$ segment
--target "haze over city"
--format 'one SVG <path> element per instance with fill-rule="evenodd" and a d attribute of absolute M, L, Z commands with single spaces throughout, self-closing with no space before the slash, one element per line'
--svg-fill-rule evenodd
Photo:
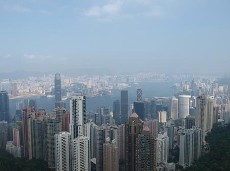
<path fill-rule="evenodd" d="M 177 73 L 209 73 L 224 74 L 229 73 L 230 51 L 228 47 L 230 43 L 230 21 L 229 23 L 230 12 L 229 8 L 230 2 L 227 0 L 220 1 L 212 0 L 163 0 L 107 0 L 97 1 L 87 0 L 81 1 L 73 0 L 67 1 L 55 0 L 23 0 L 19 1 L 9 0 L 0 0 L 1 37 L 0 42 L 0 72 L 24 71 L 49 72 L 54 73 L 57 71 L 61 72 L 76 71 L 82 70 L 119 73 L 120 72 L 152 71 L 156 72 Z"/>
<path fill-rule="evenodd" d="M 230 0 L 97 0 L 0 0 L 0 171 L 185 171 L 230 171 L 230 166 L 230 55 Z"/>

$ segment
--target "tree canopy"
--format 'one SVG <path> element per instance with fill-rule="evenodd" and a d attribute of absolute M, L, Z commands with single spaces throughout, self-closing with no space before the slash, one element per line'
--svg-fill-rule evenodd
<path fill-rule="evenodd" d="M 230 124 L 228 124 L 223 126 L 221 125 L 214 125 L 214 126 L 211 132 L 206 136 L 206 140 L 209 146 L 209 152 L 208 152 L 197 161 L 190 167 L 185 169 L 187 171 L 201 171 L 199 170 L 206 171 L 229 171 L 230 169 Z"/>
<path fill-rule="evenodd" d="M 14 157 L 3 149 L 0 149 L 0 170 L 9 171 L 49 171 L 48 166 L 47 168 L 47 163 L 41 160 L 37 160 L 33 159 L 32 160 L 28 160 L 21 158 L 16 158 Z"/>

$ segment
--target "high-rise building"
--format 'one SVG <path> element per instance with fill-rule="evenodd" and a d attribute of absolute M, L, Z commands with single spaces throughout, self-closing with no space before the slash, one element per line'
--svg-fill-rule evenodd
<path fill-rule="evenodd" d="M 119 151 L 119 159 L 121 160 L 125 160 L 125 124 L 122 124 L 118 126 L 118 131 L 119 139 L 118 143 Z"/>
<path fill-rule="evenodd" d="M 9 97 L 7 92 L 5 91 L 0 91 L 0 121 L 5 121 L 9 122 L 10 121 L 9 106 Z"/>
<path fill-rule="evenodd" d="M 62 99 L 61 94 L 61 78 L 60 73 L 56 73 L 55 76 L 55 82 L 54 80 L 55 84 L 55 107 L 60 107 L 60 105 L 58 104 L 60 104 Z"/>
<path fill-rule="evenodd" d="M 136 102 L 134 102 L 134 112 L 138 114 L 139 118 L 144 121 L 145 119 L 145 113 L 144 102 L 138 101 Z"/>
<path fill-rule="evenodd" d="M 55 116 L 50 116 L 50 117 L 47 121 L 47 134 L 46 132 L 47 140 L 47 155 L 48 167 L 52 169 L 56 168 L 55 167 L 55 144 L 54 146 L 55 142 L 54 135 L 59 133 L 60 131 L 61 133 L 62 127 L 61 129 L 61 124 L 57 119 L 56 121 L 56 116 L 54 115 Z"/>
<path fill-rule="evenodd" d="M 126 163 L 126 171 L 135 171 L 137 170 L 136 165 L 137 161 L 137 157 L 136 153 L 137 151 L 136 140 L 138 136 L 141 132 L 143 128 L 143 122 L 141 121 L 136 113 L 132 113 L 129 118 L 129 120 L 126 125 L 125 128 L 126 133 L 125 138 L 125 148 L 126 153 L 125 157 Z"/>
<path fill-rule="evenodd" d="M 32 144 L 33 154 L 33 158 L 38 159 L 45 159 L 46 157 L 46 125 L 44 119 L 44 117 L 37 117 L 34 119 L 32 119 Z"/>
<path fill-rule="evenodd" d="M 165 111 L 159 111 L 158 113 L 159 123 L 166 123 L 167 121 L 167 112 Z"/>
<path fill-rule="evenodd" d="M 89 155 L 90 159 L 96 158 L 96 141 L 97 143 L 96 138 L 96 131 L 98 127 L 94 122 L 89 122 L 85 124 L 84 129 L 85 133 L 84 131 L 84 136 L 88 137 L 89 139 L 89 143 L 90 157 Z"/>
<path fill-rule="evenodd" d="M 145 124 L 149 127 L 150 131 L 150 132 L 153 138 L 154 136 L 155 140 L 158 136 L 158 122 L 159 124 L 158 120 L 154 119 L 153 120 L 145 121 Z"/>
<path fill-rule="evenodd" d="M 144 125 L 142 133 L 138 135 L 137 139 L 136 140 L 136 158 L 137 156 L 136 163 L 136 171 L 151 171 L 156 170 L 156 140 L 152 137 L 150 133 L 150 129 L 145 125 Z"/>
<path fill-rule="evenodd" d="M 57 119 L 59 123 L 60 122 L 62 126 L 62 131 L 64 132 L 66 132 L 64 131 L 69 132 L 69 128 L 70 120 L 69 122 L 70 118 L 70 113 L 68 112 L 67 111 L 64 107 L 57 107 L 59 108 L 55 108 L 53 111 L 53 114 L 57 115 L 56 116 L 56 121 Z"/>
<path fill-rule="evenodd" d="M 35 111 L 37 110 L 36 100 L 34 99 L 24 99 L 24 102 L 23 107 L 26 108 L 32 108 L 34 112 Z"/>
<path fill-rule="evenodd" d="M 128 90 L 121 90 L 121 124 L 125 124 L 128 120 L 128 108 L 129 110 L 128 103 Z"/>
<path fill-rule="evenodd" d="M 113 117 L 115 121 L 115 122 L 118 126 L 120 123 L 120 118 L 121 120 L 120 115 L 120 111 L 121 113 L 120 106 L 120 101 L 119 100 L 115 100 L 113 103 Z"/>
<path fill-rule="evenodd" d="M 71 170 L 70 163 L 70 143 L 71 145 L 70 137 L 70 133 L 68 132 L 61 132 L 57 134 L 55 134 L 55 165 L 56 171 L 67 171 Z"/>
<path fill-rule="evenodd" d="M 13 141 L 8 141 L 6 145 L 6 151 L 7 151 L 13 155 L 15 157 L 21 157 L 21 153 L 20 138 L 20 133 L 19 129 L 15 128 L 13 128 Z M 0 137 L 4 139 L 4 137 L 1 137 L 1 134 Z M 2 130 L 1 127 L 0 130 Z"/>
<path fill-rule="evenodd" d="M 147 120 L 151 120 L 152 119 L 151 108 L 151 103 L 147 98 L 144 102 L 145 116 L 145 117 Z"/>
<path fill-rule="evenodd" d="M 78 137 L 72 140 L 71 153 L 72 151 L 72 157 L 71 161 L 72 165 L 72 171 L 90 171 L 90 167 L 89 150 L 89 138 L 80 134 Z"/>
<path fill-rule="evenodd" d="M 136 92 L 137 94 L 137 102 L 141 102 L 142 100 L 142 89 L 138 88 Z"/>
<path fill-rule="evenodd" d="M 178 99 L 176 97 L 172 97 L 170 107 L 170 118 L 174 120 L 177 120 L 178 118 Z"/>
<path fill-rule="evenodd" d="M 179 155 L 179 165 L 186 167 L 191 166 L 194 161 L 194 160 L 198 160 L 201 154 L 201 129 L 193 127 L 192 129 L 182 129 L 178 131 L 179 137 L 179 150 L 180 148 Z"/>
<path fill-rule="evenodd" d="M 118 153 L 119 153 L 117 145 L 117 144 L 114 139 L 111 143 L 109 136 L 106 141 L 103 145 L 103 170 L 106 171 L 119 171 L 119 157 Z"/>
<path fill-rule="evenodd" d="M 86 125 L 86 100 L 85 96 L 74 96 L 76 97 L 72 97 L 72 99 L 70 101 L 70 128 L 71 138 L 74 139 L 78 137 L 78 135 L 83 134 L 83 127 L 85 123 Z"/>
<path fill-rule="evenodd" d="M 118 128 L 116 126 L 112 126 L 105 124 L 97 128 L 96 133 L 96 165 L 96 170 L 99 171 L 103 171 L 103 162 L 104 164 L 103 157 L 103 145 L 106 141 L 107 138 L 111 139 L 110 140 L 118 140 Z M 114 142 L 118 147 L 118 142 L 116 141 Z"/>
<path fill-rule="evenodd" d="M 162 163 L 167 163 L 168 159 L 169 151 L 169 137 L 167 136 L 167 132 L 162 133 L 164 134 L 158 134 L 157 141 L 156 154 L 157 156 L 156 161 L 157 159 L 157 164 Z"/>
<path fill-rule="evenodd" d="M 6 146 L 6 145 L 8 138 L 8 123 L 5 121 L 0 121 L 0 148 L 5 148 Z"/>
<path fill-rule="evenodd" d="M 175 135 L 175 131 L 176 131 L 174 123 L 170 123 L 168 124 L 167 122 L 167 128 L 166 126 L 167 130 L 167 134 L 169 138 L 169 148 L 170 150 L 174 149 L 174 143 L 175 145 L 174 141 Z"/>
<path fill-rule="evenodd" d="M 213 99 L 205 95 L 200 95 L 202 96 L 197 97 L 196 112 L 195 123 L 196 127 L 197 127 L 201 128 L 202 132 L 202 143 L 205 144 L 205 137 L 207 133 L 211 131 L 213 122 Z"/>
<path fill-rule="evenodd" d="M 195 117 L 193 116 L 187 116 L 185 119 L 185 129 L 189 129 L 193 127 L 194 125 L 195 127 Z"/>
<path fill-rule="evenodd" d="M 187 118 L 185 117 L 189 115 L 189 100 L 190 96 L 186 95 L 179 95 L 178 102 L 178 107 L 179 119 L 182 119 Z"/>
<path fill-rule="evenodd" d="M 24 151 L 23 152 L 23 156 L 28 159 L 32 159 L 33 156 L 32 149 L 33 151 L 32 146 L 33 142 L 32 135 L 32 121 L 34 117 L 35 119 L 35 111 L 31 108 L 25 108 L 27 109 L 23 109 L 22 123 L 23 127 L 23 147 Z"/>
<path fill-rule="evenodd" d="M 106 138 L 105 131 L 102 127 L 98 127 L 100 128 L 97 128 L 96 133 L 96 151 L 97 149 L 96 154 L 96 170 L 99 171 L 103 171 L 103 143 L 104 145 Z"/>

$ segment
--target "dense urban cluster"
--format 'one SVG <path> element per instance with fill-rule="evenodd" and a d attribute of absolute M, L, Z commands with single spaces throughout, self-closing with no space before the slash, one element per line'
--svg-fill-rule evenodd
<path fill-rule="evenodd" d="M 46 161 L 49 169 L 60 171 L 116 171 L 120 170 L 129 171 L 173 171 L 190 167 L 199 159 L 210 151 L 210 146 L 206 139 L 207 135 L 211 132 L 214 124 L 218 123 L 224 125 L 230 122 L 230 108 L 228 95 L 230 94 L 230 88 L 228 83 L 219 83 L 213 79 L 203 79 L 181 82 L 174 85 L 173 87 L 175 91 L 173 97 L 162 97 L 144 98 L 141 87 L 136 89 L 136 99 L 133 103 L 129 101 L 129 91 L 126 89 L 129 82 L 138 82 L 141 80 L 164 80 L 168 78 L 164 75 L 157 75 L 141 74 L 135 77 L 122 77 L 123 80 L 116 80 L 121 77 L 103 77 L 94 79 L 79 77 L 75 80 L 69 79 L 61 79 L 61 75 L 58 72 L 50 85 L 51 78 L 47 76 L 48 81 L 29 80 L 25 81 L 18 81 L 12 84 L 12 88 L 9 93 L 5 91 L 3 85 L 0 94 L 0 148 L 4 148 L 15 157 L 29 159 L 27 160 L 38 159 Z M 45 109 L 37 108 L 36 101 L 32 99 L 28 99 L 24 101 L 23 107 L 16 112 L 16 117 L 11 117 L 9 111 L 9 97 L 27 96 L 32 94 L 41 95 L 54 95 L 55 99 L 54 109 L 51 113 L 47 113 Z M 115 87 L 120 90 L 120 99 L 114 100 L 112 109 L 105 107 L 99 107 L 94 112 L 86 110 L 87 102 L 86 96 L 94 96 L 103 91 L 108 92 Z M 66 105 L 63 96 L 69 98 L 69 106 Z M 73 89 L 73 83 L 78 85 Z"/>

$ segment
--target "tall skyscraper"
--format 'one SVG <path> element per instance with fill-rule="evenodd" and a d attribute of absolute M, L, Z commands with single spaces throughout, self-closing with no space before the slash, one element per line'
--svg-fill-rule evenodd
<path fill-rule="evenodd" d="M 137 114 L 136 113 L 132 113 L 129 118 L 128 124 L 127 122 L 125 129 L 126 131 L 125 139 L 126 137 L 125 143 L 126 153 L 125 157 L 126 163 L 126 171 L 135 171 L 137 170 L 136 165 L 137 161 L 137 157 L 136 153 L 137 151 L 136 140 L 138 136 L 141 132 L 143 128 L 143 122 L 139 120 L 139 118 Z"/>
<path fill-rule="evenodd" d="M 119 171 L 119 157 L 118 153 L 119 153 L 117 145 L 116 140 L 110 141 L 110 138 L 107 138 L 106 143 L 103 144 L 103 170 L 106 171 Z"/>
<path fill-rule="evenodd" d="M 71 170 L 70 163 L 70 143 L 71 145 L 70 138 L 70 133 L 68 132 L 60 132 L 59 134 L 55 134 L 55 165 L 56 171 L 67 171 Z"/>
<path fill-rule="evenodd" d="M 194 125 L 195 127 L 195 117 L 193 116 L 187 116 L 185 119 L 185 129 L 189 129 L 193 127 Z"/>
<path fill-rule="evenodd" d="M 24 99 L 24 108 L 32 108 L 35 112 L 37 110 L 36 101 L 35 99 Z"/>
<path fill-rule="evenodd" d="M 213 122 L 213 103 L 213 99 L 205 95 L 200 95 L 202 96 L 197 97 L 196 104 L 196 112 L 195 123 L 196 127 L 197 127 L 201 128 L 202 132 L 202 143 L 205 144 L 205 137 L 207 133 L 211 131 Z"/>
<path fill-rule="evenodd" d="M 179 150 L 180 148 L 179 155 L 179 165 L 186 167 L 191 166 L 194 161 L 194 160 L 198 160 L 201 154 L 201 129 L 195 127 L 191 129 L 182 129 L 178 131 L 179 137 Z"/>
<path fill-rule="evenodd" d="M 74 139 L 78 137 L 78 135 L 83 135 L 83 127 L 85 123 L 86 125 L 86 100 L 85 96 L 74 96 L 76 97 L 72 97 L 72 99 L 70 101 L 70 128 L 71 138 Z"/>
<path fill-rule="evenodd" d="M 138 101 L 136 102 L 134 102 L 134 112 L 138 114 L 139 118 L 144 121 L 145 119 L 145 113 L 144 102 Z"/>
<path fill-rule="evenodd" d="M 24 154 L 23 156 L 28 159 L 32 159 L 32 139 L 33 141 L 32 136 L 32 120 L 35 116 L 35 113 L 33 109 L 31 108 L 25 108 L 27 109 L 23 109 L 22 124 L 23 122 L 23 144 L 24 150 L 23 154 Z"/>
<path fill-rule="evenodd" d="M 113 117 L 115 121 L 115 122 L 118 126 L 120 123 L 120 111 L 121 113 L 120 106 L 120 101 L 119 100 L 115 100 L 113 103 Z"/>
<path fill-rule="evenodd" d="M 119 139 L 118 143 L 119 151 L 119 159 L 121 160 L 125 160 L 125 124 L 122 124 L 118 126 L 118 131 Z"/>
<path fill-rule="evenodd" d="M 137 102 L 141 102 L 142 100 L 142 89 L 138 88 L 140 89 L 137 89 L 137 93 L 136 91 L 137 95 Z"/>
<path fill-rule="evenodd" d="M 54 135 L 59 133 L 60 131 L 61 133 L 62 127 L 61 129 L 61 124 L 57 119 L 56 121 L 56 116 L 54 116 L 56 115 L 52 116 L 48 119 L 47 124 L 47 135 L 46 133 L 47 139 L 47 155 L 48 167 L 52 169 L 56 168 L 55 167 L 55 144 L 54 146 L 55 142 Z"/>
<path fill-rule="evenodd" d="M 189 100 L 190 96 L 186 95 L 179 95 L 178 101 L 179 107 L 178 106 L 179 119 L 183 119 L 186 118 L 187 115 L 188 117 L 189 113 Z"/>
<path fill-rule="evenodd" d="M 71 159 L 72 167 L 72 171 L 89 171 L 90 169 L 89 149 L 89 138 L 80 134 L 78 137 L 72 140 L 71 153 L 72 151 L 72 161 Z"/>
<path fill-rule="evenodd" d="M 8 93 L 5 91 L 0 91 L 0 121 L 5 121 L 9 122 L 10 121 L 9 106 L 9 100 Z"/>
<path fill-rule="evenodd" d="M 150 132 L 153 138 L 154 136 L 155 140 L 158 136 L 158 122 L 159 124 L 158 120 L 154 119 L 155 120 L 151 120 L 145 121 L 145 124 L 149 127 L 150 131 Z"/>
<path fill-rule="evenodd" d="M 84 136 L 87 136 L 89 139 L 89 145 L 90 155 L 90 159 L 95 158 L 96 158 L 96 131 L 98 127 L 94 122 L 90 122 L 86 123 L 84 127 L 85 127 L 84 129 L 85 133 L 84 131 Z"/>
<path fill-rule="evenodd" d="M 116 126 L 112 126 L 105 124 L 97 128 L 96 133 L 96 165 L 96 170 L 99 171 L 103 171 L 103 162 L 104 164 L 103 157 L 103 145 L 106 141 L 107 138 L 111 139 L 110 140 L 118 140 L 118 128 Z M 114 142 L 118 147 L 118 142 L 116 141 Z"/>
<path fill-rule="evenodd" d="M 167 112 L 165 111 L 159 111 L 158 113 L 159 123 L 166 123 L 167 121 Z"/>
<path fill-rule="evenodd" d="M 178 119 L 178 99 L 176 97 L 172 97 L 170 107 L 170 113 L 171 119 L 176 120 Z"/>
<path fill-rule="evenodd" d="M 7 146 L 6 145 L 8 138 L 8 123 L 5 121 L 0 121 L 0 148 L 4 148 L 3 149 Z"/>
<path fill-rule="evenodd" d="M 167 136 L 167 132 L 162 133 L 164 134 L 158 134 L 157 141 L 156 153 L 157 156 L 156 161 L 157 159 L 157 164 L 163 163 L 167 163 L 168 159 L 169 151 L 169 137 Z"/>
<path fill-rule="evenodd" d="M 43 159 L 43 161 L 46 157 L 46 124 L 44 120 L 44 117 L 46 116 L 37 116 L 36 118 L 32 119 L 32 144 L 33 154 L 33 158 L 38 159 Z"/>
<path fill-rule="evenodd" d="M 55 91 L 54 89 L 55 93 L 55 107 L 60 107 L 62 103 L 61 100 L 62 102 L 61 89 L 61 78 L 60 73 L 56 73 L 55 76 L 55 82 L 54 80 L 55 84 Z"/>
<path fill-rule="evenodd" d="M 150 133 L 150 129 L 145 125 L 144 125 L 142 133 L 138 135 L 137 139 L 136 140 L 136 146 L 137 152 L 136 157 L 137 155 L 136 164 L 136 171 L 152 171 L 156 170 L 156 140 L 152 137 Z"/>
<path fill-rule="evenodd" d="M 128 90 L 121 90 L 121 124 L 125 124 L 128 120 Z"/>

